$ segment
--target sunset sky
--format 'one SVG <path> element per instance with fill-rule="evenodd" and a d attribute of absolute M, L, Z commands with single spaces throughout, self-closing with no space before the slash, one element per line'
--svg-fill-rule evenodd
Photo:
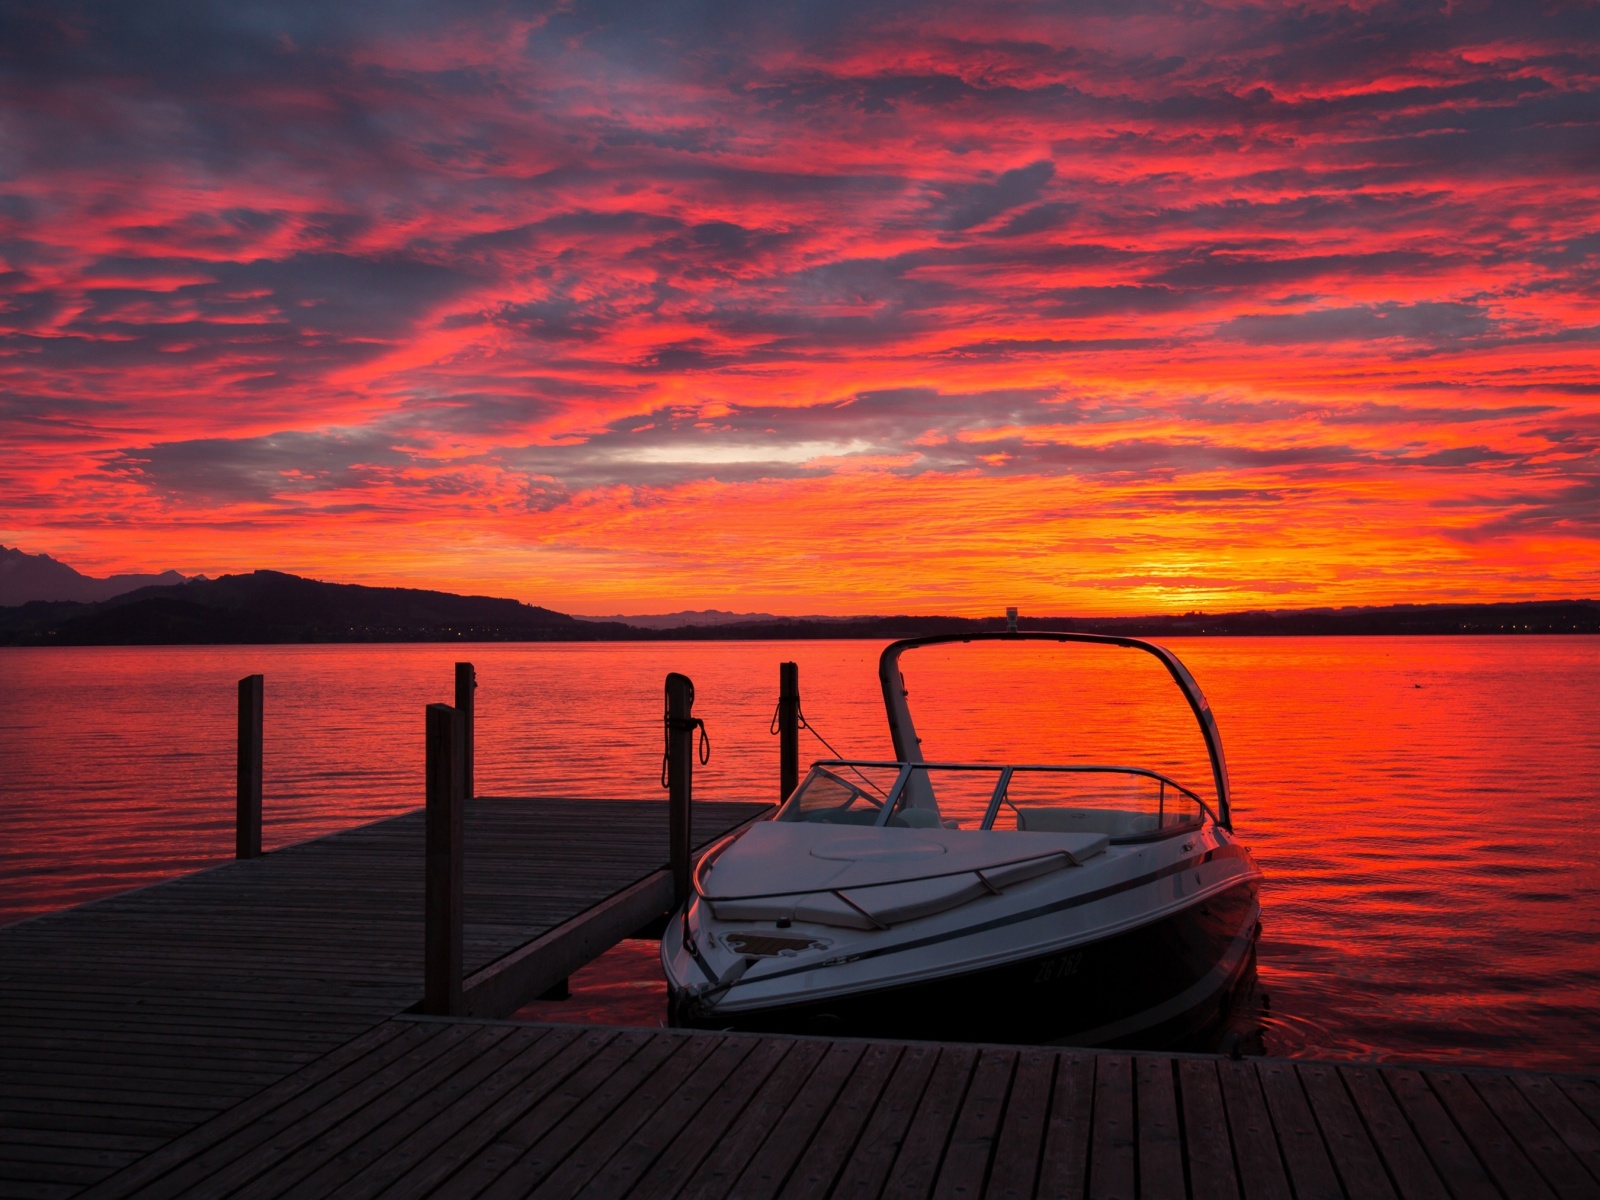
<path fill-rule="evenodd" d="M 1600 594 L 1600 11 L 1589 4 L 849 3 L 78 3 L 7 5 L 0 47 L 0 541 L 91 571 L 283 569 L 343 582 L 398 583 L 508 595 L 580 614 L 710 607 L 787 612 L 1115 613 Z"/>

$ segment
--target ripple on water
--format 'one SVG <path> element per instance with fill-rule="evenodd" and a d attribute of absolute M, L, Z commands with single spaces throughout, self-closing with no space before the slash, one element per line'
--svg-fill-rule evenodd
<path fill-rule="evenodd" d="M 1267 872 L 1260 954 L 1261 1038 L 1268 1053 L 1396 1060 L 1493 1061 L 1559 1069 L 1600 1069 L 1600 862 L 1586 850 L 1600 830 L 1600 739 L 1594 738 L 1593 697 L 1600 694 L 1600 638 L 1177 639 L 1170 643 L 1206 690 L 1221 727 L 1232 772 L 1237 830 Z M 266 843 L 271 848 L 417 806 L 421 795 L 423 706 L 452 698 L 454 660 L 471 656 L 479 668 L 478 789 L 484 793 L 658 797 L 660 684 L 669 669 L 690 673 L 715 746 L 711 765 L 696 770 L 697 794 L 709 798 L 768 797 L 776 786 L 777 742 L 767 734 L 780 660 L 798 661 L 807 717 L 846 755 L 889 757 L 872 642 L 805 642 L 563 646 L 379 646 L 0 649 L 0 763 L 0 921 L 19 918 L 218 862 L 231 855 L 235 680 L 257 670 L 267 674 Z M 962 732 L 976 751 L 1017 746 L 1050 760 L 1061 735 L 1014 719 L 1007 680 L 931 670 L 912 686 L 914 710 L 953 713 L 945 727 L 930 719 L 928 736 Z M 1106 678 L 1061 694 L 1064 728 L 1094 733 L 1129 715 L 1151 739 L 1182 727 L 1143 716 L 1144 693 Z M 660 984 L 653 953 L 634 945 L 606 961 L 594 1005 L 648 1023 Z M 1190 771 L 1196 759 L 1175 755 L 1172 770 Z"/>

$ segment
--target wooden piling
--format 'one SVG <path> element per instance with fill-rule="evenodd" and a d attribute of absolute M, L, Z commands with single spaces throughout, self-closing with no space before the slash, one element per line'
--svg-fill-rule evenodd
<path fill-rule="evenodd" d="M 800 699 L 797 663 L 784 661 L 780 666 L 780 691 L 777 714 L 777 721 L 780 740 L 780 803 L 785 802 L 798 785 L 799 767 L 799 727 Z"/>
<path fill-rule="evenodd" d="M 670 864 L 674 887 L 674 910 L 686 901 L 691 891 L 691 843 L 692 777 L 695 723 L 692 717 L 694 686 L 688 677 L 678 673 L 671 673 L 666 676 L 667 774 L 669 793 Z"/>
<path fill-rule="evenodd" d="M 236 796 L 236 859 L 251 859 L 262 854 L 263 738 L 264 724 L 264 677 L 259 673 L 238 680 L 238 697 Z"/>
<path fill-rule="evenodd" d="M 474 664 L 467 662 L 457 662 L 455 666 L 455 708 L 464 714 L 465 730 L 464 796 L 470 800 L 475 794 L 474 768 L 475 764 L 475 694 L 477 687 Z"/>
<path fill-rule="evenodd" d="M 465 714 L 445 704 L 428 705 L 426 719 L 425 900 L 425 929 L 424 1012 L 433 1015 L 464 1016 L 463 973 L 464 889 L 463 883 L 466 732 Z"/>

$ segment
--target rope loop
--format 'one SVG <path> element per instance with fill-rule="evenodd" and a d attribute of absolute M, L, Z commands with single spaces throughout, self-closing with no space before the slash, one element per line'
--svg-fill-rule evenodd
<path fill-rule="evenodd" d="M 664 749 L 660 784 L 664 788 L 670 787 L 669 777 L 671 756 L 672 736 L 673 731 L 690 731 L 699 730 L 698 758 L 701 765 L 708 765 L 710 756 L 710 742 L 704 721 L 699 718 L 690 718 L 682 720 L 674 720 L 668 712 L 663 716 L 664 730 Z"/>
<path fill-rule="evenodd" d="M 776 736 L 780 734 L 779 721 L 781 713 L 782 703 L 781 698 L 774 711 L 769 727 L 769 734 Z M 811 729 L 805 718 L 803 710 L 796 704 L 797 729 Z"/>

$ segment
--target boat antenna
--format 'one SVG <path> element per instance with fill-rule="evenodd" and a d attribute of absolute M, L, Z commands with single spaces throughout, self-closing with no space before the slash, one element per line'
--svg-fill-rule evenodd
<path fill-rule="evenodd" d="M 1006 610 L 1007 627 L 1006 632 L 1010 633 L 1014 633 L 1018 632 L 1018 609 L 1014 606 L 1009 606 Z"/>

